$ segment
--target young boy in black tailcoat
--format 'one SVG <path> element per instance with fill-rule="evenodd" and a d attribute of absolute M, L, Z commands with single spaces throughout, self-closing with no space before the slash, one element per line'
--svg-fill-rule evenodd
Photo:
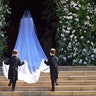
<path fill-rule="evenodd" d="M 24 60 L 21 64 L 20 58 L 19 60 L 19 57 L 17 57 L 18 51 L 17 50 L 13 50 L 12 53 L 12 57 L 10 57 L 8 61 L 3 61 L 4 64 L 9 65 L 8 75 L 8 79 L 10 79 L 8 86 L 11 86 L 12 84 L 12 91 L 15 91 L 16 82 L 18 79 L 18 66 L 20 66 L 24 64 Z"/>
<path fill-rule="evenodd" d="M 55 91 L 55 84 L 58 85 L 58 61 L 59 61 L 57 56 L 54 54 L 56 54 L 56 50 L 53 48 L 51 48 L 50 51 L 50 55 L 48 59 L 48 61 L 43 61 L 47 64 L 45 65 L 49 65 L 50 67 L 50 75 L 52 87 L 52 91 Z"/>

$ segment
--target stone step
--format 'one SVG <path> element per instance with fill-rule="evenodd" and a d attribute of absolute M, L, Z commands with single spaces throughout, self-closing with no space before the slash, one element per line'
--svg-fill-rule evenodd
<path fill-rule="evenodd" d="M 59 86 L 55 86 L 55 90 L 58 91 L 83 91 L 81 90 L 85 91 L 89 91 L 87 90 L 92 91 L 92 90 L 96 91 L 96 85 L 63 85 L 65 86 L 57 85 Z M 41 86 L 16 86 L 15 90 L 16 89 L 15 91 L 48 91 L 49 90 L 50 92 L 51 88 L 51 84 L 48 86 L 45 85 Z M 0 86 L 0 91 L 11 91 L 11 87 L 7 86 Z"/>
<path fill-rule="evenodd" d="M 96 71 L 59 71 L 59 76 L 63 76 L 72 75 L 70 76 L 77 75 L 81 75 L 79 76 L 84 75 L 96 75 Z M 41 73 L 41 76 L 49 76 L 51 74 L 47 73 Z"/>
<path fill-rule="evenodd" d="M 84 71 L 59 71 L 59 80 L 83 80 L 81 79 L 86 80 L 96 80 L 96 71 L 86 71 L 88 72 Z M 50 80 L 50 74 L 48 73 L 41 73 L 40 79 L 38 80 Z M 6 80 L 8 79 L 4 79 L 6 78 L 2 75 L 1 77 L 0 75 L 0 80 Z"/>
<path fill-rule="evenodd" d="M 96 75 L 96 70 L 94 71 L 59 71 L 59 76 L 65 75 L 63 76 L 68 75 Z M 47 73 L 41 72 L 42 73 L 39 75 L 43 76 L 47 76 L 51 74 Z M 2 70 L 0 73 L 0 76 L 4 75 L 3 74 Z"/>
<path fill-rule="evenodd" d="M 62 80 L 96 80 L 96 75 L 89 75 L 85 76 L 59 76 L 59 81 Z M 50 80 L 50 76 L 40 76 L 39 81 L 41 81 Z M 5 80 L 9 80 L 4 77 L 4 76 L 0 76 L 0 81 Z"/>
<path fill-rule="evenodd" d="M 96 71 L 96 66 L 59 66 L 59 70 L 62 71 L 60 70 L 67 71 Z"/>
<path fill-rule="evenodd" d="M 75 71 L 77 70 L 73 71 L 72 72 L 72 68 L 70 71 L 59 71 L 59 85 L 55 87 L 56 91 L 55 92 L 51 92 L 50 90 L 51 88 L 50 73 L 42 73 L 42 71 L 38 82 L 30 84 L 27 83 L 23 81 L 18 80 L 16 86 L 16 91 L 12 92 L 10 87 L 8 85 L 9 80 L 4 77 L 2 72 L 1 70 L 0 81 L 0 96 L 96 96 L 96 70 L 92 71 L 92 70 L 87 71 L 89 70 L 82 71 L 82 70 Z M 83 66 L 82 68 L 84 69 Z"/>
<path fill-rule="evenodd" d="M 59 76 L 59 80 L 96 80 L 96 75 L 89 75 L 91 76 L 87 75 L 89 76 Z M 39 80 L 50 80 L 50 76 L 41 76 Z"/>
<path fill-rule="evenodd" d="M 61 86 L 68 85 L 92 85 L 96 84 L 96 80 L 62 80 L 64 81 L 59 81 L 59 85 L 63 85 Z M 26 85 L 30 86 L 28 85 L 33 86 L 43 86 L 44 85 L 49 86 L 51 82 L 46 80 L 47 81 L 39 81 L 35 83 L 29 84 L 25 82 L 21 81 L 17 81 L 17 86 L 28 86 Z M 8 81 L 0 81 L 0 86 L 4 86 L 8 85 Z"/>
<path fill-rule="evenodd" d="M 13 91 L 15 92 L 7 91 L 0 91 L 0 96 L 96 96 L 96 91 L 91 91 L 87 90 L 89 91 L 57 91 L 53 92 L 49 91 Z"/>

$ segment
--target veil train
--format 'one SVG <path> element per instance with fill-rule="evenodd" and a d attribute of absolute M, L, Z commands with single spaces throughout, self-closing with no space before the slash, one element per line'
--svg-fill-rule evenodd
<path fill-rule="evenodd" d="M 21 19 L 20 24 L 18 35 L 14 49 L 18 50 L 18 56 L 22 62 L 24 60 L 26 61 L 24 65 L 18 68 L 18 78 L 19 80 L 23 80 L 28 83 L 33 83 L 37 82 L 40 76 L 40 73 L 43 72 L 49 72 L 49 66 L 48 66 L 44 63 L 44 59 L 47 60 L 47 58 L 40 44 L 35 31 L 34 27 L 34 23 L 30 13 L 30 11 L 25 11 Z M 6 78 L 9 78 L 7 77 L 8 71 L 9 66 L 4 64 L 3 63 L 2 69 L 3 67 L 3 72 Z"/>

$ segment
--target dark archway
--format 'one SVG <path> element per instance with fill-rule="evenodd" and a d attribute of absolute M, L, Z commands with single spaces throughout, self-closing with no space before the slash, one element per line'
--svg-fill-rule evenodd
<path fill-rule="evenodd" d="M 13 9 L 11 10 L 12 12 L 10 20 L 11 18 L 11 24 L 18 24 L 20 19 L 23 14 L 23 13 L 26 9 L 30 10 L 33 18 L 37 26 L 38 26 L 39 22 L 40 24 L 41 18 L 41 14 L 42 6 L 42 2 L 45 0 L 33 0 L 35 1 L 29 0 L 11 0 L 10 3 L 10 7 Z"/>

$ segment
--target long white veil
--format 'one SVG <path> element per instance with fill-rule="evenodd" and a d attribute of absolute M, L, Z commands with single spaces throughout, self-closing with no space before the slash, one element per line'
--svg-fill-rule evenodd
<path fill-rule="evenodd" d="M 34 29 L 34 24 L 33 20 L 29 11 L 25 11 L 23 17 L 21 18 L 19 31 L 16 43 L 14 49 L 18 50 L 18 56 L 22 62 L 24 60 L 26 61 L 24 65 L 20 67 L 19 66 L 18 73 L 18 78 L 19 80 L 23 80 L 28 83 L 33 83 L 37 82 L 40 76 L 40 73 L 43 72 L 49 72 L 49 67 L 45 64 L 44 63 L 44 59 L 47 60 L 47 57 L 45 55 L 37 37 L 36 33 Z M 6 77 L 7 79 L 8 77 L 7 78 L 8 75 L 8 70 L 9 66 L 4 64 L 3 65 L 3 72 Z"/>

